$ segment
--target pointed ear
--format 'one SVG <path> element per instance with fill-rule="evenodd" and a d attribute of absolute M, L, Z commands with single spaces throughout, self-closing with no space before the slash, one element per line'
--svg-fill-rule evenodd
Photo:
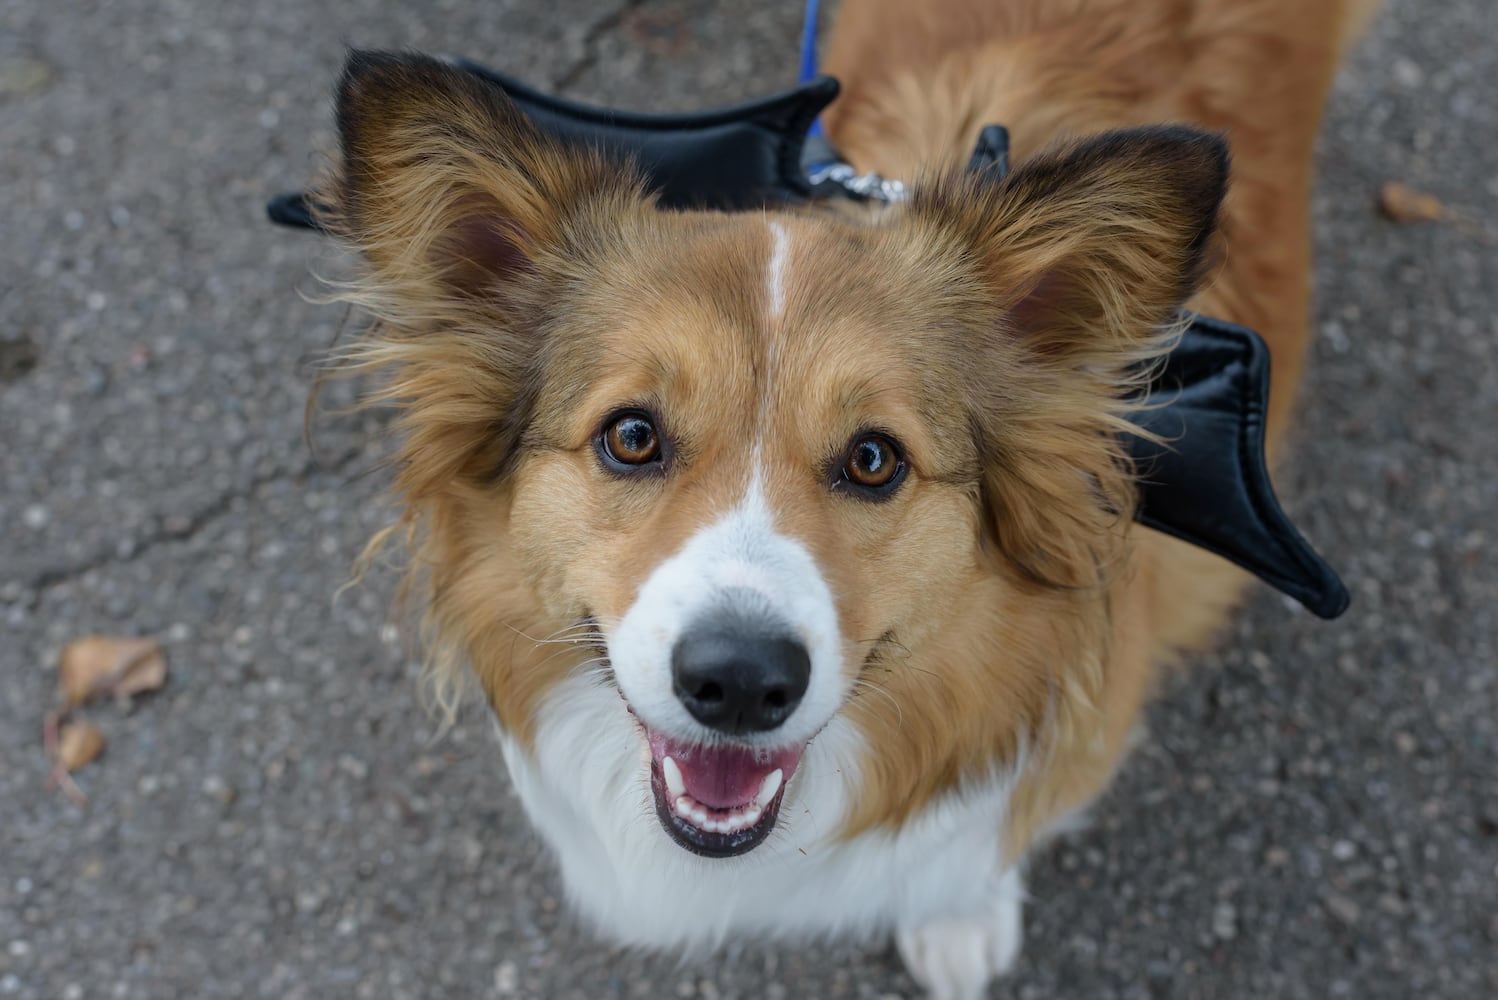
<path fill-rule="evenodd" d="M 376 319 L 362 337 L 336 350 L 342 373 L 383 375 L 381 386 L 364 397 L 367 404 L 393 406 L 402 432 L 396 488 L 411 505 L 448 494 L 458 482 L 492 483 L 514 455 L 527 421 L 546 339 L 542 313 L 554 305 L 557 283 L 647 206 L 634 172 L 593 152 L 569 148 L 542 135 L 493 84 L 427 57 L 354 52 L 347 63 L 335 100 L 342 159 L 315 199 L 328 207 L 322 220 L 363 255 L 365 266 L 334 298 L 365 307 Z"/>
<path fill-rule="evenodd" d="M 333 206 L 330 223 L 364 252 L 375 272 L 374 279 L 389 292 L 444 292 L 477 297 L 530 270 L 546 255 L 565 252 L 575 230 L 571 220 L 643 202 L 642 188 L 634 171 L 592 152 L 565 147 L 541 134 L 495 85 L 436 60 L 416 55 L 356 52 L 349 57 L 337 92 L 336 113 L 343 157 L 325 200 Z"/>
<path fill-rule="evenodd" d="M 1116 131 L 1044 152 L 1022 163 L 999 185 L 967 178 L 919 191 L 912 207 L 956 230 L 977 258 L 1011 332 L 1042 354 L 1072 367 L 1123 365 L 1148 352 L 1153 336 L 1191 294 L 1207 268 L 1210 245 L 1228 176 L 1228 152 L 1222 138 L 1189 128 L 1165 126 Z"/>
<path fill-rule="evenodd" d="M 974 329 L 968 403 L 981 464 L 985 530 L 994 550 L 1026 580 L 1049 587 L 1089 589 L 1108 577 L 1136 503 L 1135 473 L 1118 441 L 1127 425 L 1126 397 L 1139 379 L 1138 361 L 1159 353 L 1169 342 L 1161 333 L 1205 273 L 1228 170 L 1227 148 L 1219 138 L 1186 128 L 1153 128 L 1116 132 L 1040 154 L 1021 165 L 1001 184 L 966 178 L 928 189 L 913 198 L 913 209 L 955 241 L 975 281 L 970 290 L 987 301 L 985 326 Z"/>

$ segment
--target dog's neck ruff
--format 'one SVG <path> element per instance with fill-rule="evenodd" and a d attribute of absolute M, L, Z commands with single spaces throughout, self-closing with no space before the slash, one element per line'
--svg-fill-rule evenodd
<path fill-rule="evenodd" d="M 1264 450 L 1269 371 L 1268 347 L 1252 330 L 1212 318 L 1188 315 L 1186 330 L 1153 379 L 1135 422 L 1155 438 L 1131 435 L 1127 444 L 1139 470 L 1138 521 L 1235 562 L 1325 619 L 1339 616 L 1349 605 L 1348 591 L 1336 574 L 1300 534 L 1279 505 L 1268 476 Z M 478 64 L 458 59 L 453 64 L 499 88 L 542 130 L 561 142 L 593 148 L 636 162 L 651 182 L 661 208 L 743 211 L 836 198 L 895 203 L 908 195 L 904 182 L 858 171 L 840 160 L 817 126 L 818 115 L 838 96 L 839 84 L 829 76 L 814 76 L 786 93 L 723 110 L 679 115 L 638 114 L 588 106 L 542 94 Z M 968 167 L 1001 184 L 1008 173 L 1008 134 L 1000 125 L 983 128 Z M 276 197 L 267 205 L 271 221 L 304 228 L 320 228 L 307 194 L 295 193 Z"/>

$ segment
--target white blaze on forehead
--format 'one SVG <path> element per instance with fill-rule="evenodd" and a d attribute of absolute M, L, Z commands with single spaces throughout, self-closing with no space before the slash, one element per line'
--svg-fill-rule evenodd
<path fill-rule="evenodd" d="M 785 292 L 790 243 L 789 234 L 781 223 L 770 220 L 767 224 L 771 238 L 771 246 L 767 264 L 765 281 L 766 289 L 765 358 L 754 456 L 755 474 L 758 478 L 763 448 L 763 434 L 768 421 L 774 374 L 778 359 L 778 334 L 785 306 Z"/>
<path fill-rule="evenodd" d="M 789 266 L 790 238 L 786 229 L 780 222 L 767 221 L 772 241 L 765 276 L 766 292 L 765 354 L 763 379 L 753 455 L 753 475 L 749 493 L 754 494 L 762 489 L 762 469 L 764 433 L 768 423 L 775 370 L 778 363 L 778 342 L 786 298 L 786 279 Z"/>
<path fill-rule="evenodd" d="M 783 313 L 785 305 L 785 281 L 788 264 L 790 240 L 787 232 L 781 223 L 772 221 L 768 225 L 771 233 L 772 243 L 766 277 L 768 308 L 772 344 L 774 329 Z"/>

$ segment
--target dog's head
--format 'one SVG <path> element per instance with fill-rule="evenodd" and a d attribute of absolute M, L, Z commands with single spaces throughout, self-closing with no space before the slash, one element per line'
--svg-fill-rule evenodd
<path fill-rule="evenodd" d="M 652 796 L 661 825 L 680 846 L 707 856 L 745 853 L 770 833 L 805 750 L 835 718 L 862 737 L 858 783 L 840 820 L 849 828 L 895 820 L 976 768 L 992 768 L 1029 736 L 1075 671 L 1096 671 L 1105 631 L 1105 584 L 1125 544 L 1134 488 L 1116 441 L 1143 364 L 1164 348 L 1163 326 L 1197 283 L 1225 182 L 1226 156 L 1219 140 L 1180 128 L 1115 133 L 1034 157 L 1001 183 L 959 177 L 922 186 L 909 205 L 860 219 L 776 211 L 734 214 L 659 211 L 630 167 L 544 139 L 488 83 L 421 57 L 355 56 L 340 86 L 341 168 L 326 193 L 332 219 L 368 261 L 358 296 L 380 319 L 354 360 L 389 372 L 381 398 L 401 411 L 398 488 L 416 531 L 437 640 L 469 662 L 508 733 L 529 746 L 568 682 L 609 689 L 635 780 L 622 796 Z"/>

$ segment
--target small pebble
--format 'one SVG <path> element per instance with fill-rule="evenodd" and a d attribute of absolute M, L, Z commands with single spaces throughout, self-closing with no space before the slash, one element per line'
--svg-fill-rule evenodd
<path fill-rule="evenodd" d="M 1393 62 L 1393 75 L 1400 86 L 1410 89 L 1418 88 L 1423 82 L 1426 75 L 1420 66 L 1408 58 L 1400 57 Z"/>
<path fill-rule="evenodd" d="M 494 973 L 494 990 L 503 997 L 515 994 L 518 988 L 518 972 L 515 963 L 511 961 L 505 961 L 497 966 Z"/>
<path fill-rule="evenodd" d="M 1354 925 L 1360 920 L 1360 907 L 1353 900 L 1335 893 L 1328 893 L 1324 900 L 1327 909 L 1339 921 L 1350 926 Z"/>
<path fill-rule="evenodd" d="M 1218 938 L 1225 941 L 1233 940 L 1237 934 L 1237 916 L 1236 909 L 1230 902 L 1220 902 L 1214 909 L 1212 917 L 1212 932 Z"/>

